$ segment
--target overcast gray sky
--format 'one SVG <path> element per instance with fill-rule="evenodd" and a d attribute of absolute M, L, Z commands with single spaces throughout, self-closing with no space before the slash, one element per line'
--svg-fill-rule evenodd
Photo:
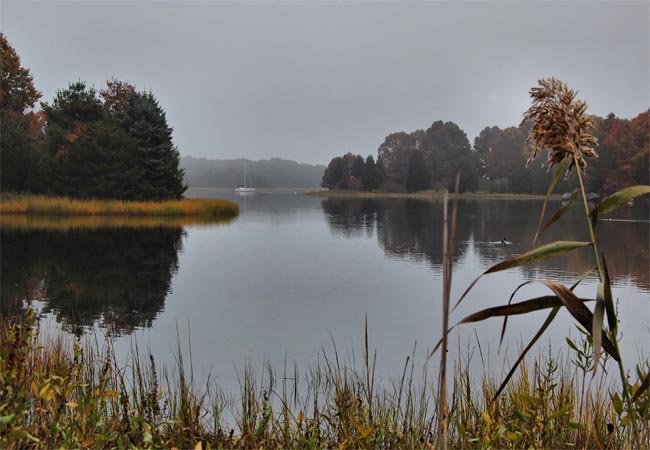
<path fill-rule="evenodd" d="M 56 90 L 79 78 L 100 89 L 109 77 L 127 80 L 144 89 L 151 89 L 164 107 L 182 155 L 217 158 L 287 158 L 310 163 L 324 163 L 346 151 L 374 155 L 387 133 L 425 129 L 435 120 L 456 122 L 472 141 L 484 126 L 516 126 L 529 104 L 528 91 L 541 77 L 556 76 L 580 91 L 580 97 L 588 101 L 590 113 L 631 118 L 650 107 L 650 2 L 399 2 L 274 2 L 252 3 L 208 2 L 14 2 L 1 0 L 1 28 L 32 73 L 45 101 L 51 102 Z"/>

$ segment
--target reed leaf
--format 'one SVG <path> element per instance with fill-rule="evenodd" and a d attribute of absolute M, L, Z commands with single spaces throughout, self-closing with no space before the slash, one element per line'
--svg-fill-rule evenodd
<path fill-rule="evenodd" d="M 507 323 L 509 315 L 506 315 L 504 318 L 502 328 L 499 345 L 499 349 L 501 348 L 505 334 L 507 326 Z M 511 304 L 514 297 L 519 290 L 520 289 L 524 286 L 530 283 L 530 280 L 519 285 L 512 293 L 509 299 L 508 304 L 509 305 Z"/>
<path fill-rule="evenodd" d="M 593 374 L 596 375 L 597 370 L 602 348 L 602 343 L 604 315 L 605 303 L 604 282 L 600 282 L 597 289 L 597 294 L 596 305 L 594 309 L 592 325 L 592 339 L 594 351 L 594 357 Z"/>
<path fill-rule="evenodd" d="M 641 396 L 650 386 L 650 372 L 648 372 L 645 377 L 643 381 L 635 393 L 631 400 L 632 403 L 636 402 Z"/>
<path fill-rule="evenodd" d="M 550 183 L 546 194 L 541 212 L 539 221 L 538 225 L 533 241 L 533 243 L 537 241 L 538 237 L 541 232 L 541 227 L 549 199 L 556 185 L 559 180 L 561 175 L 566 169 L 571 160 L 570 158 L 564 158 L 558 167 Z"/>
<path fill-rule="evenodd" d="M 618 322 L 614 305 L 609 274 L 604 254 L 601 253 L 603 265 L 604 275 L 604 301 L 605 309 L 607 316 L 609 329 L 613 334 L 614 337 L 617 334 L 616 331 L 618 327 Z"/>
<path fill-rule="evenodd" d="M 454 327 L 462 324 L 482 321 L 491 318 L 495 317 L 519 315 L 556 307 L 561 307 L 565 304 L 556 296 L 550 295 L 535 298 L 516 303 L 488 308 L 479 311 L 467 316 L 457 323 Z M 586 302 L 593 301 L 593 299 L 578 299 L 582 302 Z"/>
<path fill-rule="evenodd" d="M 542 229 L 542 231 L 546 229 L 551 225 L 561 218 L 571 207 L 575 201 L 577 197 L 578 192 L 576 189 L 573 193 L 569 201 L 554 213 L 554 214 L 544 226 Z"/>
<path fill-rule="evenodd" d="M 596 269 L 591 269 L 586 272 L 571 286 L 570 290 L 574 291 L 577 286 L 591 273 Z M 505 315 L 501 334 L 499 346 L 501 346 L 505 335 L 507 325 L 508 315 Z M 524 286 L 533 282 L 534 281 L 528 281 L 523 283 L 516 288 L 511 295 L 509 300 L 508 305 L 510 305 L 516 293 Z M 558 302 L 560 302 L 560 306 L 562 305 L 558 298 Z M 590 301 L 585 299 L 582 301 Z"/>
<path fill-rule="evenodd" d="M 525 266 L 548 259 L 553 257 L 558 256 L 576 249 L 592 245 L 592 242 L 572 241 L 557 241 L 543 245 L 523 254 L 507 259 L 491 267 L 473 281 L 468 287 L 456 303 L 452 311 L 456 309 L 461 302 L 478 281 L 485 275 L 512 268 Z"/>
<path fill-rule="evenodd" d="M 561 306 L 555 306 L 547 318 L 538 331 L 518 357 L 515 363 L 498 388 L 490 403 L 494 403 L 516 371 L 519 365 L 523 360 L 525 356 L 528 352 L 543 334 L 555 318 L 560 310 Z"/>
<path fill-rule="evenodd" d="M 637 185 L 622 189 L 604 199 L 596 206 L 594 210 L 596 214 L 601 215 L 612 211 L 626 204 L 630 201 L 639 196 L 646 194 L 650 194 L 650 186 L 644 185 Z"/>
<path fill-rule="evenodd" d="M 588 332 L 593 334 L 593 314 L 584 304 L 581 300 L 576 297 L 567 287 L 559 283 L 548 280 L 538 280 L 543 284 L 553 291 L 562 301 L 567 309 L 571 314 Z M 618 351 L 605 334 L 601 328 L 602 348 L 608 353 L 618 362 L 620 361 L 620 356 Z"/>

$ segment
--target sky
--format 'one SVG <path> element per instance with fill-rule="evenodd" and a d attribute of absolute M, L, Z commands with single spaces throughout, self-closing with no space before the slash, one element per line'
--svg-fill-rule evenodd
<path fill-rule="evenodd" d="M 454 121 L 466 132 L 471 143 L 485 126 L 517 126 L 530 103 L 528 91 L 541 78 L 555 76 L 567 82 L 589 105 L 588 113 L 604 116 L 611 112 L 629 119 L 650 108 L 650 2 L 524 2 L 311 2 L 152 2 L 42 2 L 0 0 L 0 27 L 32 73 L 45 102 L 51 102 L 56 91 L 79 79 L 100 90 L 111 77 L 133 83 L 140 89 L 151 90 L 165 110 L 181 155 L 223 159 L 237 158 L 262 159 L 276 157 L 323 164 L 346 152 L 375 155 L 384 138 L 392 132 L 426 129 L 436 120 Z"/>

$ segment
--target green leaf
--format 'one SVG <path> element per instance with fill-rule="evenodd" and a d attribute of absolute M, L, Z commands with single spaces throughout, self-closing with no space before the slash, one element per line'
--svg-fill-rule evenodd
<path fill-rule="evenodd" d="M 571 161 L 571 158 L 564 158 L 560 163 L 552 179 L 546 194 L 539 221 L 538 225 L 537 230 L 534 237 L 533 242 L 536 242 L 539 235 L 542 223 L 545 213 L 549 198 L 553 191 L 556 185 L 559 180 L 561 175 L 566 169 L 568 165 Z"/>
<path fill-rule="evenodd" d="M 571 251 L 580 248 L 591 245 L 591 242 L 571 241 L 557 241 L 540 246 L 523 254 L 512 257 L 493 266 L 487 270 L 472 282 L 456 303 L 452 311 L 456 309 L 461 302 L 482 276 L 511 268 L 525 266 L 551 258 Z"/>
<path fill-rule="evenodd" d="M 15 414 L 10 414 L 12 415 L 4 416 L 0 416 L 0 424 L 8 424 L 12 422 L 15 418 Z"/>
<path fill-rule="evenodd" d="M 619 416 L 622 414 L 623 410 L 623 405 L 620 396 L 616 392 L 612 397 L 612 403 L 615 411 Z"/>
<path fill-rule="evenodd" d="M 548 419 L 549 421 L 552 420 L 557 419 L 566 415 L 573 408 L 573 404 L 567 404 L 559 410 L 551 415 Z"/>
<path fill-rule="evenodd" d="M 575 344 L 569 337 L 565 338 L 567 343 L 571 349 L 572 347 L 572 349 L 577 352 L 581 352 L 580 351 Z"/>
<path fill-rule="evenodd" d="M 635 186 L 627 187 L 603 199 L 595 208 L 596 214 L 601 215 L 612 211 L 626 204 L 631 200 L 639 196 L 646 194 L 650 194 L 650 186 L 642 185 L 637 185 Z"/>
<path fill-rule="evenodd" d="M 563 254 L 576 249 L 591 245 L 591 242 L 571 241 L 556 241 L 551 243 L 543 245 L 523 254 L 510 258 L 497 264 L 486 271 L 485 274 L 491 273 L 532 264 L 541 261 Z"/>
<path fill-rule="evenodd" d="M 554 213 L 554 214 L 544 226 L 542 229 L 542 231 L 549 227 L 551 225 L 562 217 L 571 207 L 575 201 L 577 197 L 577 191 L 574 191 L 569 201 Z"/>

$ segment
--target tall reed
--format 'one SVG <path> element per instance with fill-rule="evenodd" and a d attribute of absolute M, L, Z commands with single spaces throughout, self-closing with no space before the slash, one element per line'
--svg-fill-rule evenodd
<path fill-rule="evenodd" d="M 534 123 L 527 140 L 532 150 L 531 160 L 542 151 L 548 152 L 547 167 L 557 169 L 550 184 L 541 214 L 538 230 L 533 240 L 537 240 L 540 232 L 557 222 L 571 207 L 576 197 L 581 197 L 586 226 L 590 237 L 590 241 L 557 241 L 540 246 L 520 255 L 505 260 L 491 267 L 469 285 L 454 307 L 458 306 L 482 277 L 489 274 L 536 263 L 585 247 L 592 247 L 599 283 L 593 299 L 580 299 L 572 292 L 590 273 L 583 274 L 570 288 L 553 280 L 537 280 L 554 294 L 513 304 L 512 299 L 519 290 L 531 282 L 524 283 L 513 292 L 507 305 L 481 310 L 459 321 L 457 325 L 485 320 L 495 317 L 504 317 L 501 335 L 503 341 L 509 316 L 551 308 L 547 318 L 531 341 L 522 351 L 511 370 L 494 393 L 491 404 L 498 402 L 507 385 L 523 361 L 526 354 L 545 332 L 562 307 L 573 316 L 588 338 L 593 360 L 591 366 L 592 380 L 600 365 L 606 365 L 601 356 L 603 352 L 616 362 L 621 382 L 621 391 L 625 404 L 625 417 L 618 392 L 610 392 L 620 418 L 619 423 L 622 427 L 631 426 L 634 446 L 640 448 L 646 437 L 640 434 L 639 419 L 647 420 L 648 407 L 643 402 L 650 385 L 650 369 L 637 366 L 638 381 L 631 385 L 628 381 L 619 349 L 619 328 L 605 256 L 600 252 L 597 230 L 598 216 L 612 211 L 639 196 L 650 193 L 650 186 L 632 186 L 612 194 L 590 210 L 588 204 L 582 177 L 586 166 L 586 158 L 597 157 L 593 147 L 598 141 L 589 132 L 592 127 L 592 120 L 586 113 L 586 102 L 576 99 L 576 92 L 559 80 L 552 78 L 539 81 L 539 86 L 531 89 L 532 105 L 523 118 Z M 555 212 L 542 227 L 548 200 L 561 174 L 569 175 L 575 173 L 577 187 L 571 200 Z M 590 300 L 596 301 L 592 312 L 584 303 Z M 594 412 L 587 403 L 585 411 L 590 414 Z M 443 343 L 447 332 L 446 327 L 443 333 Z M 576 345 L 571 345 L 574 350 L 579 351 Z M 591 445 L 588 439 L 583 445 Z M 644 364 L 650 367 L 650 360 Z"/>

